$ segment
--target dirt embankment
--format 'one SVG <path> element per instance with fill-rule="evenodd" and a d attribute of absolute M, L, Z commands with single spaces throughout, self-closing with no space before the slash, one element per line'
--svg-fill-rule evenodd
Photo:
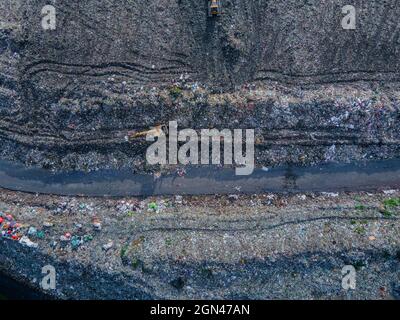
<path fill-rule="evenodd" d="M 180 128 L 255 128 L 257 137 L 256 157 L 258 165 L 278 165 L 284 163 L 307 164 L 333 160 L 344 161 L 399 156 L 399 102 L 397 81 L 399 76 L 397 16 L 400 10 L 398 1 L 356 1 L 354 5 L 358 11 L 356 31 L 341 29 L 343 1 L 223 1 L 223 16 L 216 18 L 207 18 L 207 1 L 143 1 L 114 0 L 104 3 L 96 0 L 63 2 L 56 5 L 57 30 L 46 31 L 41 27 L 40 11 L 47 1 L 35 0 L 21 6 L 21 0 L 1 4 L 0 22 L 0 157 L 54 169 L 89 169 L 113 167 L 128 167 L 145 170 L 144 156 L 147 144 L 141 140 L 127 142 L 125 138 L 129 132 L 177 119 Z"/>

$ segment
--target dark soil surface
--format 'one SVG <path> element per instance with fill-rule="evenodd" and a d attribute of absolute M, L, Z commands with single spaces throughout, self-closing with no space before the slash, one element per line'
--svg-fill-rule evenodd
<path fill-rule="evenodd" d="M 207 18 L 207 1 L 150 0 L 142 2 L 115 0 L 104 3 L 94 0 L 84 2 L 76 0 L 57 4 L 57 30 L 43 31 L 40 21 L 40 9 L 47 1 L 36 0 L 26 3 L 16 0 L 0 4 L 0 158 L 56 170 L 95 170 L 101 168 L 128 168 L 142 172 L 155 172 L 161 168 L 147 166 L 144 157 L 148 143 L 141 139 L 127 141 L 128 134 L 176 120 L 180 128 L 205 129 L 256 129 L 256 162 L 259 167 L 287 164 L 316 164 L 331 160 L 348 161 L 399 157 L 399 106 L 398 85 L 399 71 L 397 18 L 400 6 L 397 0 L 357 2 L 359 28 L 345 31 L 341 27 L 343 1 L 294 0 L 257 1 L 223 0 L 223 15 L 215 19 Z"/>

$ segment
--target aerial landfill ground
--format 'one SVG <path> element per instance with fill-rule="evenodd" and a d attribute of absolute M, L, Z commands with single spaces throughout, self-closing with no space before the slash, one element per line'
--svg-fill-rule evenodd
<path fill-rule="evenodd" d="M 0 299 L 183 299 L 265 300 L 270 299 L 400 299 L 400 2 L 372 0 L 221 0 L 85 0 L 52 1 L 44 0 L 0 0 Z M 205 147 L 202 140 L 204 131 L 223 133 Z M 155 157 L 164 160 L 156 163 L 148 158 L 156 140 L 160 145 Z M 187 138 L 198 139 L 190 147 Z"/>

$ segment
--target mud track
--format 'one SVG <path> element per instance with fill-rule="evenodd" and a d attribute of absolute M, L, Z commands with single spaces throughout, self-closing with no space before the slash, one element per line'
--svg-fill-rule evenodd
<path fill-rule="evenodd" d="M 38 168 L 28 168 L 0 160 L 0 187 L 16 191 L 73 196 L 113 196 L 117 197 L 132 196 L 181 195 L 189 195 L 236 194 L 234 193 L 253 194 L 269 192 L 282 193 L 295 192 L 374 191 L 389 188 L 400 188 L 400 160 L 387 160 L 382 161 L 347 164 L 328 164 L 316 167 L 288 167 L 263 170 L 256 170 L 251 176 L 235 176 L 234 169 L 213 169 L 206 167 L 188 169 L 185 176 L 169 175 L 156 179 L 151 175 L 135 174 L 127 170 L 102 170 L 88 173 L 80 172 L 69 172 L 55 173 Z"/>

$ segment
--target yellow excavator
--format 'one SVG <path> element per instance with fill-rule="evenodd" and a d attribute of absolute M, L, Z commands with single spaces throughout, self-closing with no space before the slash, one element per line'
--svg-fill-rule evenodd
<path fill-rule="evenodd" d="M 158 137 L 160 137 L 163 133 L 167 135 L 168 133 L 168 127 L 164 125 L 158 125 L 154 127 L 153 127 L 148 130 L 143 131 L 139 132 L 130 131 L 127 136 L 128 140 L 128 141 L 132 141 L 138 138 L 149 136 Z"/>
<path fill-rule="evenodd" d="M 209 17 L 214 17 L 219 16 L 223 13 L 222 12 L 221 0 L 209 0 L 208 13 Z"/>

